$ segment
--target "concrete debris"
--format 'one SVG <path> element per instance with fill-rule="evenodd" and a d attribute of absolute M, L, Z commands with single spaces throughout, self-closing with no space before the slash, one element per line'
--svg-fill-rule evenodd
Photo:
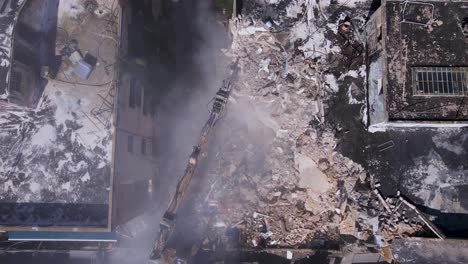
<path fill-rule="evenodd" d="M 356 236 L 356 219 L 350 214 L 348 214 L 346 218 L 341 222 L 339 227 L 340 229 L 340 233 L 343 234 L 354 236 Z"/>
<path fill-rule="evenodd" d="M 372 193 L 376 196 L 379 203 L 383 205 L 380 208 L 378 216 L 378 222 L 379 224 L 377 230 L 374 227 L 374 234 L 378 234 L 382 236 L 383 240 L 387 242 L 395 239 L 396 238 L 405 238 L 415 233 L 427 233 L 431 232 L 443 240 L 446 236 L 427 218 L 428 217 L 415 206 L 406 199 L 400 196 L 383 198 L 379 190 L 374 189 Z"/>
<path fill-rule="evenodd" d="M 324 35 L 337 33 L 339 29 L 330 31 L 320 25 L 327 20 L 328 5 L 299 0 L 289 3 L 303 7 L 296 10 L 293 17 L 281 16 L 273 23 L 257 19 L 255 10 L 249 15 L 232 19 L 229 26 L 232 37 L 231 49 L 224 51 L 228 57 L 239 58 L 240 73 L 238 82 L 232 96 L 234 104 L 230 111 L 248 111 L 245 116 L 246 131 L 239 132 L 262 135 L 251 143 L 247 137 L 227 135 L 210 162 L 219 166 L 210 166 L 208 173 L 221 178 L 210 194 L 210 200 L 216 200 L 224 210 L 218 212 L 210 222 L 222 222 L 230 225 L 242 221 L 238 226 L 242 235 L 239 242 L 242 247 L 267 248 L 289 248 L 332 241 L 339 242 L 344 235 L 370 244 L 374 238 L 378 247 L 384 247 L 393 239 L 424 230 L 424 223 L 416 217 L 400 213 L 395 200 L 386 201 L 376 189 L 356 190 L 358 185 L 369 184 L 366 172 L 362 166 L 337 151 L 336 129 L 324 124 L 326 103 L 338 90 L 338 78 L 329 72 L 330 67 L 335 67 L 339 63 L 350 65 L 358 65 L 361 54 L 341 55 L 339 44 L 333 43 Z M 349 90 L 350 104 L 362 104 L 361 99 L 354 99 L 364 94 L 354 82 Z M 345 32 L 352 31 L 354 26 L 348 20 L 340 25 Z M 342 75 L 352 78 L 362 78 L 355 72 Z M 353 38 L 352 45 L 359 45 L 359 40 Z M 233 127 L 234 118 L 228 122 Z M 292 258 L 288 251 L 287 259 Z"/>
<path fill-rule="evenodd" d="M 387 200 L 384 200 L 382 196 L 378 190 L 377 189 L 373 189 L 375 190 L 373 191 L 378 198 L 379 200 L 387 211 L 390 212 L 391 212 L 391 210 L 389 206 L 386 201 Z"/>
<path fill-rule="evenodd" d="M 319 169 L 317 164 L 309 157 L 302 154 L 298 154 L 295 158 L 296 165 L 299 171 L 299 180 L 298 187 L 306 189 L 310 198 L 315 196 L 327 192 L 332 187 L 328 180 L 327 176 Z"/>
<path fill-rule="evenodd" d="M 265 106 L 267 113 L 254 122 L 265 123 L 265 120 L 273 120 L 274 126 L 266 124 L 273 134 L 272 141 L 269 147 L 265 149 L 263 167 L 255 172 L 245 167 L 247 153 L 227 147 L 219 152 L 231 154 L 224 156 L 219 154 L 219 170 L 209 172 L 215 175 L 225 175 L 221 181 L 224 187 L 220 190 L 213 191 L 211 199 L 226 203 L 227 211 L 216 216 L 218 221 L 228 221 L 232 223 L 244 220 L 240 227 L 245 238 L 243 243 L 254 247 L 283 246 L 297 246 L 324 236 L 339 239 L 341 225 L 348 227 L 343 231 L 347 234 L 354 233 L 356 209 L 357 205 L 349 200 L 353 195 L 354 186 L 364 171 L 361 166 L 335 151 L 337 143 L 333 130 L 325 127 L 311 127 L 309 123 L 314 120 L 324 122 L 323 101 L 325 94 L 323 87 L 327 81 L 322 76 L 326 69 L 322 63 L 308 57 L 301 52 L 301 45 L 294 47 L 292 42 L 298 40 L 297 32 L 290 32 L 289 36 L 274 33 L 276 24 L 263 25 L 262 21 L 244 17 L 237 17 L 230 25 L 233 41 L 231 49 L 226 53 L 230 56 L 240 58 L 239 64 L 241 68 L 240 80 L 234 96 L 237 103 L 246 100 L 255 109 Z M 242 138 L 229 137 L 230 142 L 224 142 L 226 146 L 243 146 Z M 328 78 L 334 82 L 335 78 Z"/>
<path fill-rule="evenodd" d="M 430 230 L 441 239 L 445 239 L 445 235 L 423 214 L 425 213 L 423 213 L 412 204 L 402 197 L 399 197 L 399 200 L 414 211 L 421 220 L 422 221 L 425 223 Z"/>

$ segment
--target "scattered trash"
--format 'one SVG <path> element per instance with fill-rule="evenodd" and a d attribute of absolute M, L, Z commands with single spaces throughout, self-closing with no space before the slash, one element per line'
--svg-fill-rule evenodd
<path fill-rule="evenodd" d="M 384 200 L 378 189 L 374 189 L 373 193 L 374 192 L 375 193 L 379 200 L 387 211 L 390 212 L 391 212 L 391 211 L 390 207 L 386 201 L 387 200 Z"/>
<path fill-rule="evenodd" d="M 265 29 L 270 29 L 273 25 L 274 24 L 270 21 L 272 20 L 266 20 L 264 25 Z"/>
<path fill-rule="evenodd" d="M 207 207 L 207 212 L 210 213 L 210 214 L 215 212 L 218 211 L 218 203 L 215 201 L 209 201 Z"/>
<path fill-rule="evenodd" d="M 274 234 L 270 231 L 265 232 L 267 233 L 261 233 L 261 237 L 266 240 L 272 236 Z"/>
<path fill-rule="evenodd" d="M 226 224 L 223 222 L 216 222 L 214 225 L 214 227 L 226 227 Z"/>
<path fill-rule="evenodd" d="M 252 242 L 253 247 L 257 247 L 258 245 L 257 239 L 252 239 L 251 243 Z"/>
<path fill-rule="evenodd" d="M 84 59 L 83 58 L 80 53 L 80 52 L 76 50 L 74 51 L 73 51 L 69 57 L 70 61 L 74 64 L 76 64 L 80 62 L 80 61 Z"/>
<path fill-rule="evenodd" d="M 93 69 L 93 67 L 89 64 L 83 60 L 80 60 L 75 67 L 74 72 L 76 75 L 82 79 L 88 79 L 88 78 L 91 73 Z"/>
<path fill-rule="evenodd" d="M 349 21 L 344 21 L 341 25 L 341 29 L 344 31 L 349 31 L 351 27 L 351 22 Z"/>

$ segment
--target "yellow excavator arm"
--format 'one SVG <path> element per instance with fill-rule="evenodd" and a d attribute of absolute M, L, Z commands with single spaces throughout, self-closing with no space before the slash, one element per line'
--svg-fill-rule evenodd
<path fill-rule="evenodd" d="M 208 136 L 220 117 L 224 112 L 227 103 L 234 83 L 237 78 L 237 75 L 239 70 L 238 59 L 230 65 L 230 76 L 223 81 L 223 85 L 217 92 L 215 96 L 209 118 L 203 127 L 198 143 L 193 149 L 187 164 L 184 174 L 179 181 L 172 199 L 166 211 L 160 224 L 159 236 L 155 242 L 153 250 L 150 256 L 150 260 L 157 260 L 161 258 L 166 248 L 166 243 L 170 237 L 175 226 L 175 222 L 178 210 L 181 206 L 190 183 L 199 162 L 200 155 L 207 143 Z"/>

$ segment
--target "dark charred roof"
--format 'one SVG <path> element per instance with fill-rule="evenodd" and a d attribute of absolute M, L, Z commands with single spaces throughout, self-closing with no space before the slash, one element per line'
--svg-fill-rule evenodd
<path fill-rule="evenodd" d="M 412 73 L 413 68 L 430 66 L 445 67 L 468 67 L 468 42 L 465 36 L 463 26 L 468 16 L 467 10 L 468 6 L 467 2 L 437 1 L 418 2 L 392 1 L 385 1 L 386 34 L 387 84 L 387 107 L 390 120 L 468 120 L 468 109 L 466 96 L 414 96 L 413 92 Z"/>

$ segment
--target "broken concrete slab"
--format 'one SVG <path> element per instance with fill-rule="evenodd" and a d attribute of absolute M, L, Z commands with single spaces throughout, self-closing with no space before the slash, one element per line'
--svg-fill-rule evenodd
<path fill-rule="evenodd" d="M 328 182 L 328 178 L 318 167 L 317 163 L 309 157 L 302 154 L 296 154 L 295 163 L 298 169 L 299 173 L 299 181 L 298 186 L 301 188 L 305 188 L 311 197 L 315 197 L 326 192 L 330 189 L 332 185 Z"/>

